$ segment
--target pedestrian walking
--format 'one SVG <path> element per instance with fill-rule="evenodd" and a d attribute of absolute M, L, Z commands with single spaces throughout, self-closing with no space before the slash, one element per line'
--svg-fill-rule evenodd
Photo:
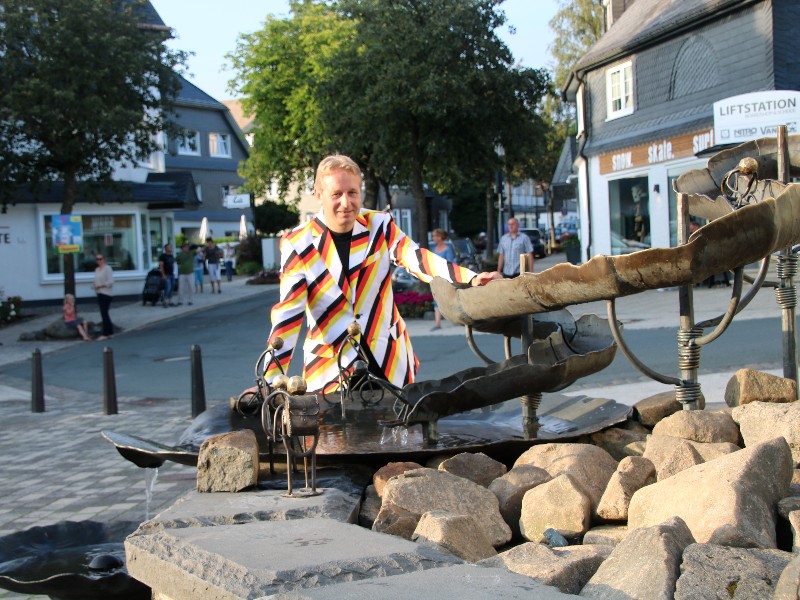
<path fill-rule="evenodd" d="M 195 255 L 191 251 L 189 242 L 184 242 L 181 249 L 181 252 L 177 255 L 176 260 L 178 266 L 179 280 L 178 288 L 179 296 L 178 306 L 182 304 L 186 301 L 188 305 L 193 305 L 193 300 L 194 288 L 193 284 L 194 272 L 194 261 Z"/>
<path fill-rule="evenodd" d="M 226 278 L 228 282 L 232 281 L 233 273 L 233 260 L 236 255 L 236 249 L 231 247 L 230 243 L 226 243 L 224 254 L 224 262 L 225 266 Z"/>
<path fill-rule="evenodd" d="M 205 261 L 205 255 L 202 246 L 198 246 L 195 251 L 193 262 L 194 276 L 195 292 L 203 293 Z"/>
<path fill-rule="evenodd" d="M 96 293 L 102 321 L 102 328 L 101 335 L 96 339 L 101 340 L 112 338 L 114 331 L 113 324 L 110 318 L 109 310 L 113 297 L 113 287 L 114 281 L 113 270 L 107 263 L 104 256 L 98 253 L 95 257 L 97 265 L 94 272 L 94 278 L 92 286 Z"/>
<path fill-rule="evenodd" d="M 212 237 L 207 237 L 205 255 L 207 262 L 209 277 L 211 288 L 211 293 L 214 293 L 215 283 L 216 283 L 217 292 L 221 293 L 220 261 L 223 257 L 223 252 L 215 243 Z"/>
<path fill-rule="evenodd" d="M 161 272 L 164 283 L 164 288 L 162 304 L 165 308 L 168 306 L 176 306 L 172 301 L 172 297 L 175 281 L 175 259 L 172 246 L 169 242 L 164 247 L 164 251 L 159 257 L 159 268 Z"/>
<path fill-rule="evenodd" d="M 514 278 L 520 275 L 520 254 L 528 254 L 530 257 L 530 265 L 533 266 L 533 246 L 529 237 L 525 234 L 519 234 L 519 223 L 517 219 L 513 217 L 508 220 L 508 232 L 501 237 L 498 247 L 498 271 L 501 272 L 504 278 Z"/>
<path fill-rule="evenodd" d="M 438 228 L 433 230 L 432 235 L 432 239 L 435 245 L 432 251 L 439 256 L 451 263 L 456 263 L 456 257 L 454 249 L 452 245 L 447 243 L 449 236 L 445 230 Z M 434 325 L 432 331 L 441 329 L 441 313 L 438 307 L 438 303 L 434 299 Z"/>

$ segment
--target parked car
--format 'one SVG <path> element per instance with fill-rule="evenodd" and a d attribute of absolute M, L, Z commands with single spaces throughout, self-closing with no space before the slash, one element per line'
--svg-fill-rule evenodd
<path fill-rule="evenodd" d="M 624 238 L 618 233 L 614 231 L 611 231 L 611 255 L 617 255 L 628 254 L 634 252 L 650 248 L 649 245 L 636 240 Z"/>
<path fill-rule="evenodd" d="M 397 293 L 409 291 L 420 281 L 401 266 L 395 266 L 391 274 L 391 283 L 393 292 Z"/>
<path fill-rule="evenodd" d="M 533 251 L 534 257 L 543 257 L 547 256 L 547 251 L 541 230 L 537 228 L 520 228 L 520 233 L 526 234 L 531 240 L 533 247 Z"/>
<path fill-rule="evenodd" d="M 477 272 L 482 272 L 482 260 L 472 242 L 469 238 L 453 238 L 445 241 L 446 244 L 452 247 L 456 256 L 456 261 L 459 265 Z M 428 249 L 433 251 L 435 244 L 434 242 L 429 242 Z"/>

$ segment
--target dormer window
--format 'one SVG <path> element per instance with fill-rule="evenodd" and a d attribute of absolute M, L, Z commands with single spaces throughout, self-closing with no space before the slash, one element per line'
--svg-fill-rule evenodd
<path fill-rule="evenodd" d="M 607 120 L 613 119 L 634 113 L 632 62 L 630 61 L 609 68 L 606 72 L 607 108 Z"/>
<path fill-rule="evenodd" d="M 230 137 L 228 134 L 216 133 L 211 133 L 209 136 L 209 152 L 211 157 L 222 157 L 231 158 L 231 153 Z"/>
<path fill-rule="evenodd" d="M 200 147 L 200 139 L 198 131 L 185 131 L 183 135 L 177 139 L 177 151 L 178 155 L 185 155 L 198 156 L 201 154 Z"/>

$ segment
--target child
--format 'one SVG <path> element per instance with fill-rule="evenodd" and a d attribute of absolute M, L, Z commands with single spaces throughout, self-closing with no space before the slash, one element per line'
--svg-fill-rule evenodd
<path fill-rule="evenodd" d="M 203 293 L 204 268 L 205 256 L 202 247 L 197 247 L 193 263 L 195 279 L 195 292 Z"/>
<path fill-rule="evenodd" d="M 82 318 L 77 317 L 77 310 L 75 304 L 75 297 L 71 294 L 66 294 L 64 299 L 63 312 L 65 324 L 69 327 L 76 329 L 84 341 L 91 341 L 91 339 L 88 335 L 85 322 Z"/>

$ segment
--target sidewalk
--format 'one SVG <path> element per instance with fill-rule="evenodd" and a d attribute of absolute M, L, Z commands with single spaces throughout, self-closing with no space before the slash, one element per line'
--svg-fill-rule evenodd
<path fill-rule="evenodd" d="M 104 430 L 114 430 L 159 441 L 176 440 L 192 420 L 184 400 L 118 397 L 119 415 L 102 415 L 102 400 L 67 388 L 45 385 L 47 413 L 30 413 L 30 382 L 0 377 L 0 454 L 6 458 L 0 465 L 0 480 L 5 488 L 0 508 L 0 536 L 37 525 L 41 526 L 67 520 L 140 521 L 159 512 L 195 485 L 195 469 L 168 462 L 160 468 L 148 494 L 145 477 L 154 470 L 140 469 L 120 456 L 99 434 Z M 222 294 L 195 294 L 194 305 L 166 308 L 116 300 L 111 309 L 112 320 L 126 331 L 262 292 L 276 286 L 247 286 L 243 276 L 230 283 L 223 281 Z M 617 303 L 618 316 L 628 328 L 678 327 L 678 290 L 655 291 L 620 299 Z M 62 316 L 57 312 L 0 329 L 0 365 L 28 359 L 36 347 L 44 354 L 83 342 L 17 342 L 20 333 L 40 329 Z M 730 297 L 730 288 L 695 288 L 696 319 L 710 318 L 724 311 Z M 765 288 L 737 319 L 780 316 L 773 294 Z M 647 382 L 575 392 L 600 397 L 644 397 L 650 393 Z M 440 331 L 430 332 L 432 321 L 410 320 L 408 324 L 411 336 L 464 335 L 461 327 L 446 323 Z M 574 316 L 593 312 L 606 317 L 605 301 L 573 307 Z M 83 303 L 79 305 L 80 314 L 90 321 L 100 320 L 95 306 Z M 559 261 L 560 255 L 536 261 L 537 272 Z M 0 589 L 0 600 L 24 597 Z M 718 374 L 718 380 L 727 382 L 728 374 Z M 703 383 L 708 402 L 711 387 Z M 656 383 L 657 391 L 664 391 L 664 386 Z"/>

